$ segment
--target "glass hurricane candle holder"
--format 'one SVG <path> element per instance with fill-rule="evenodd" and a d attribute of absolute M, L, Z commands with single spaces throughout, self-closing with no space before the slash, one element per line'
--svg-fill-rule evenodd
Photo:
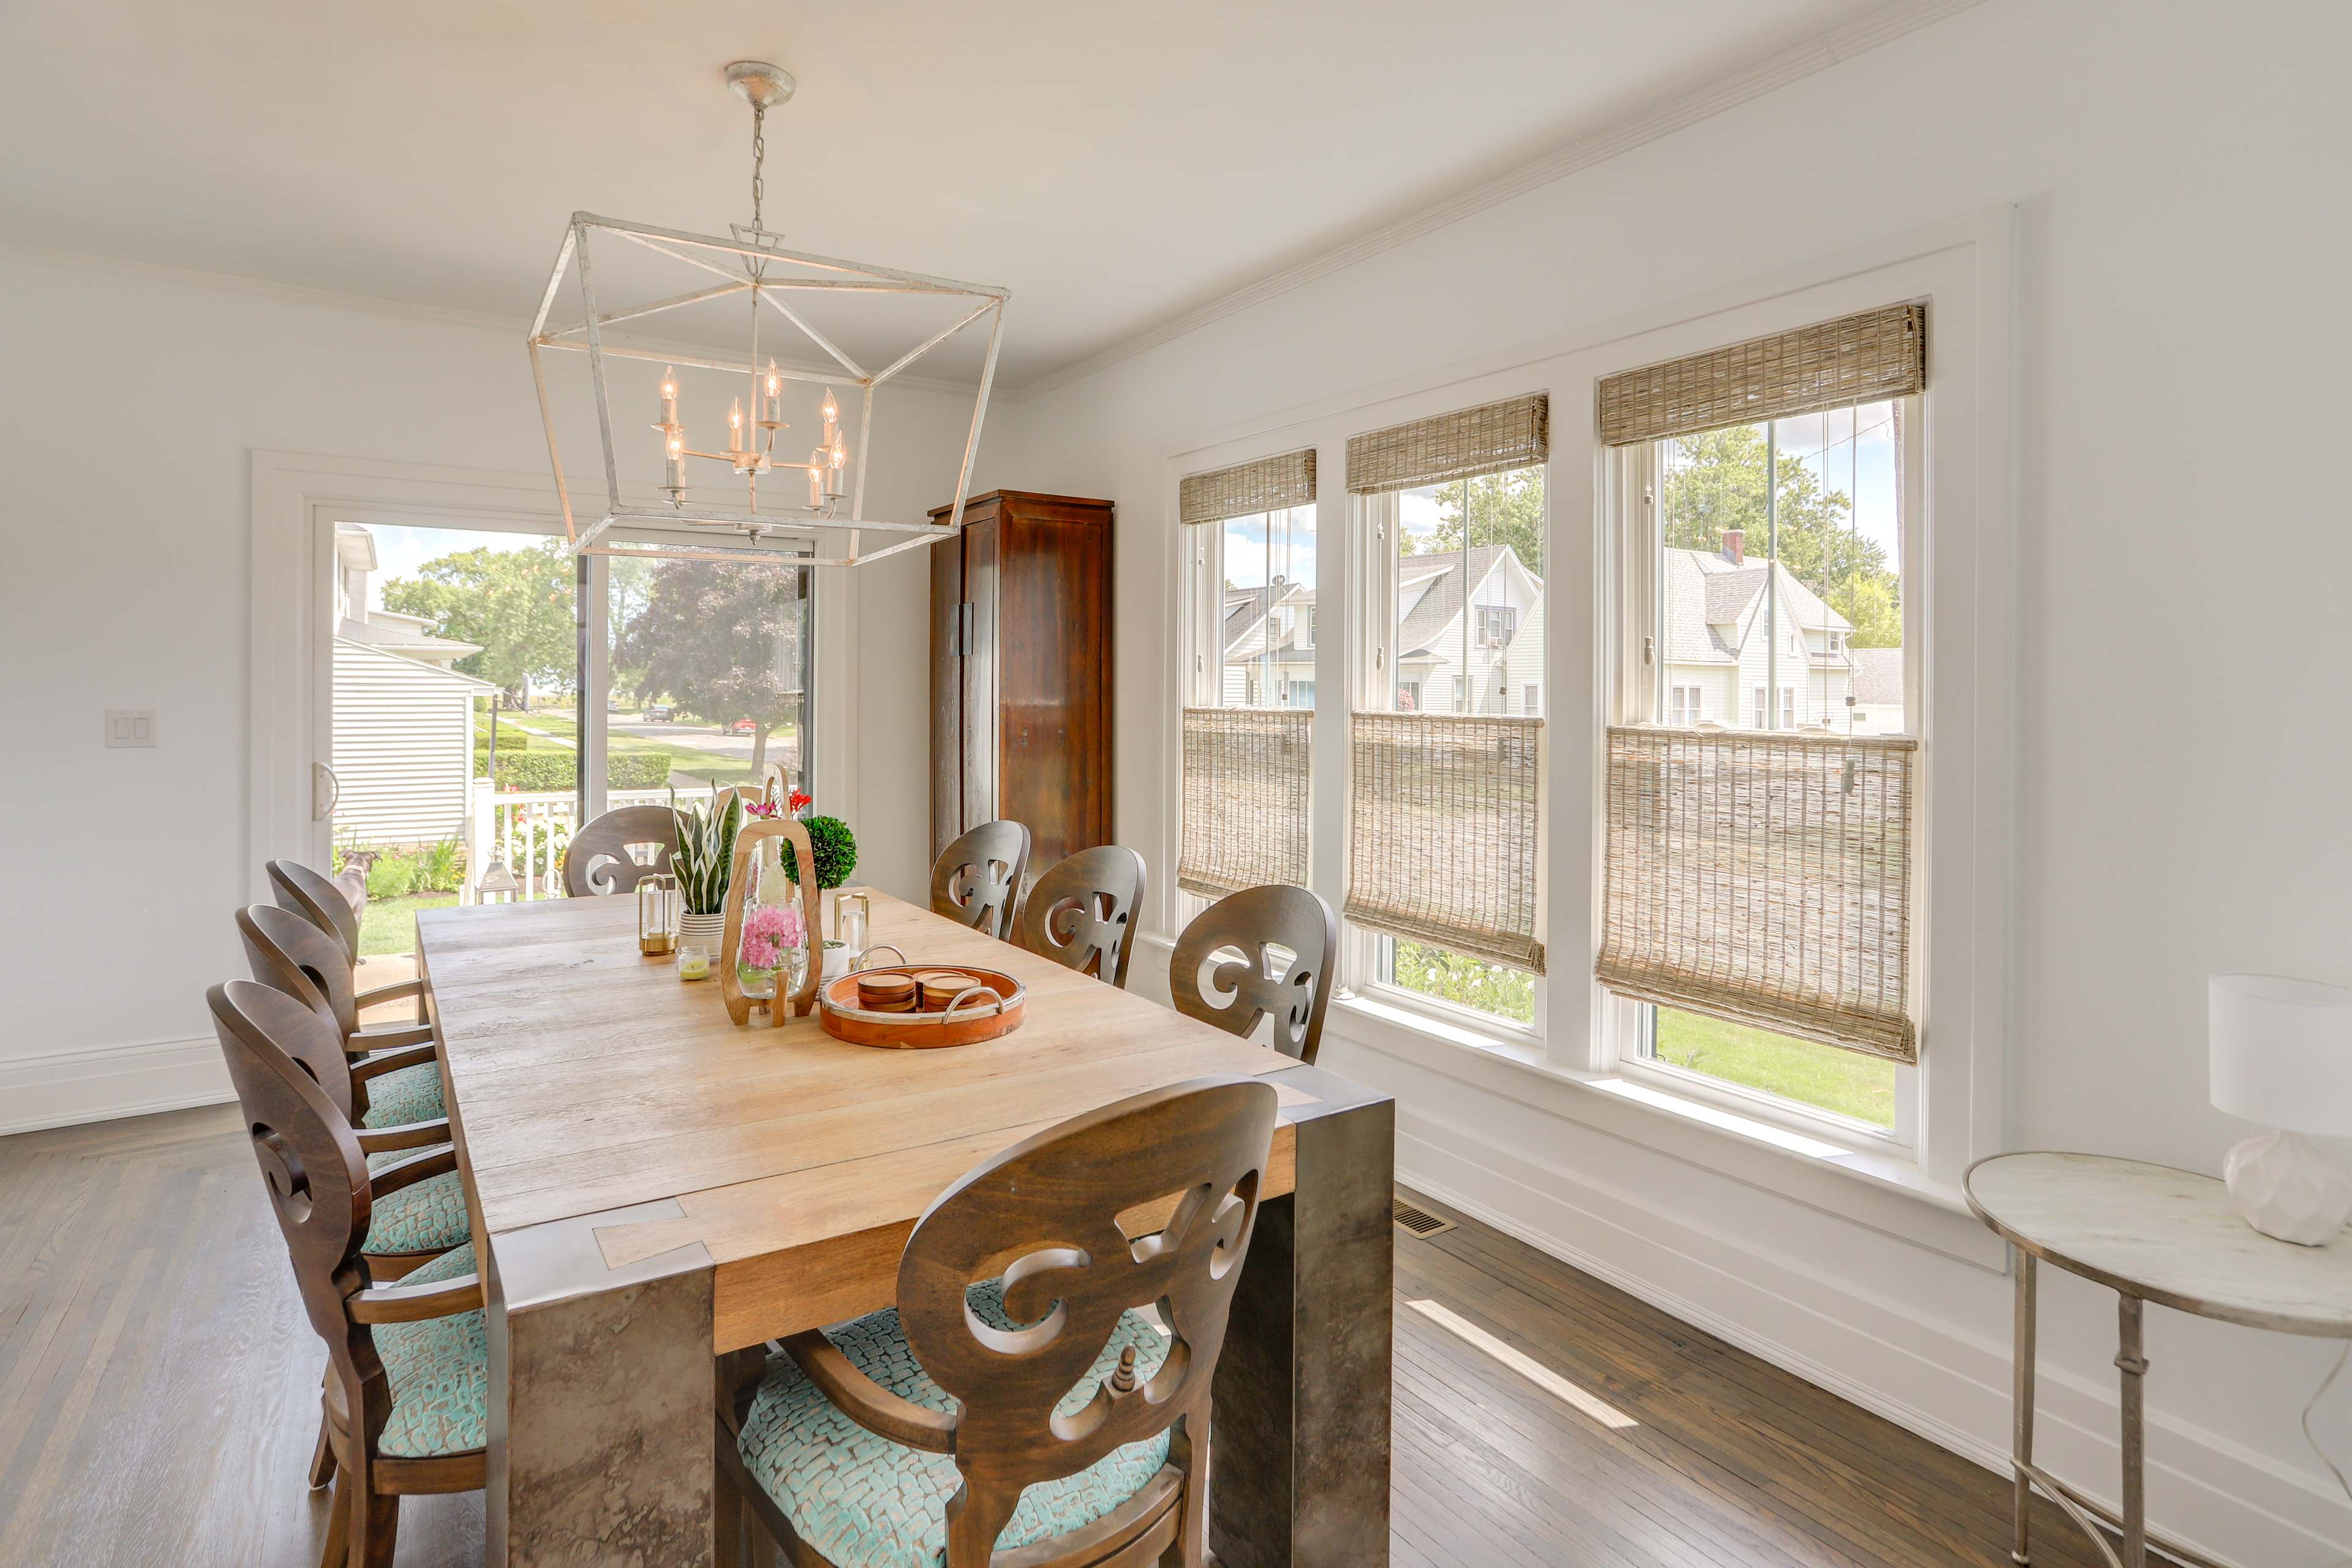
<path fill-rule="evenodd" d="M 638 938 L 642 956 L 667 956 L 675 951 L 679 899 L 675 879 L 666 874 L 657 873 L 645 877 L 638 885 Z"/>

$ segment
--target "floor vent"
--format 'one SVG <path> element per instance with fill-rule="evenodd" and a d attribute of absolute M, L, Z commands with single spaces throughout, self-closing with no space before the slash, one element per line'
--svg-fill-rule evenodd
<path fill-rule="evenodd" d="M 1416 1239 L 1423 1239 L 1455 1228 L 1454 1223 L 1429 1213 L 1402 1197 L 1392 1195 L 1392 1220 L 1397 1226 Z"/>

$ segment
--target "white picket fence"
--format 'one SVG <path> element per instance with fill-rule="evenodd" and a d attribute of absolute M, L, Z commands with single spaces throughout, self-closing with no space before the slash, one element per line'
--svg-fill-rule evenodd
<path fill-rule="evenodd" d="M 477 787 L 467 818 L 466 845 L 467 871 L 459 895 L 461 904 L 482 901 L 475 888 L 493 855 L 501 855 L 520 886 L 514 899 L 533 900 L 565 896 L 560 858 L 578 825 L 579 800 L 572 792 L 499 793 Z M 668 802 L 669 793 L 667 789 L 609 792 L 606 808 Z"/>

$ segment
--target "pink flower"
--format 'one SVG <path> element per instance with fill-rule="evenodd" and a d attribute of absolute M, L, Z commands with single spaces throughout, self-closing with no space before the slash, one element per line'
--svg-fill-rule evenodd
<path fill-rule="evenodd" d="M 800 911 L 792 906 L 756 905 L 746 913 L 740 961 L 748 967 L 765 970 L 780 967 L 783 962 L 782 950 L 799 948 L 804 944 L 805 922 Z"/>

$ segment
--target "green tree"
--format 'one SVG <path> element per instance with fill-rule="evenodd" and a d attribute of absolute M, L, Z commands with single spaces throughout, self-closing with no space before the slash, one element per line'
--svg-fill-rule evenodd
<path fill-rule="evenodd" d="M 641 694 L 645 672 L 641 666 L 631 664 L 625 656 L 625 639 L 628 629 L 642 615 L 649 603 L 656 563 L 647 559 L 615 556 L 606 558 L 608 590 L 608 616 L 607 619 L 609 689 L 615 693 Z"/>
<path fill-rule="evenodd" d="M 387 610 L 428 617 L 437 636 L 478 645 L 481 650 L 456 662 L 455 669 L 493 682 L 518 699 L 531 683 L 568 689 L 577 681 L 572 567 L 561 542 L 549 538 L 524 548 L 498 552 L 483 547 L 447 555 L 424 564 L 415 579 L 391 579 L 383 585 L 383 602 Z"/>
<path fill-rule="evenodd" d="M 1881 543 L 1853 530 L 1851 498 L 1840 490 L 1823 490 L 1818 474 L 1800 458 L 1784 452 L 1777 456 L 1771 495 L 1768 498 L 1766 430 L 1751 424 L 1677 437 L 1669 459 L 1662 496 L 1664 543 L 1669 548 L 1719 552 L 1727 531 L 1742 530 L 1746 554 L 1760 561 L 1777 534 L 1778 559 L 1800 582 L 1815 590 L 1854 626 L 1856 647 L 1890 647 L 1901 644 L 1899 584 Z"/>
<path fill-rule="evenodd" d="M 1544 475 L 1539 467 L 1475 477 L 1466 485 L 1471 543 L 1475 549 L 1498 543 L 1507 544 L 1528 571 L 1540 574 L 1545 511 Z M 1437 527 L 1421 539 L 1402 531 L 1401 553 L 1444 553 L 1462 549 L 1465 485 L 1456 482 L 1440 489 Z"/>
<path fill-rule="evenodd" d="M 747 718 L 754 723 L 753 774 L 766 766 L 769 738 L 776 728 L 797 720 L 803 710 L 807 603 L 802 568 L 769 563 L 671 562 L 656 571 L 643 607 L 618 638 L 616 658 L 643 671 L 639 689 L 645 696 L 665 695 L 687 710 L 724 726 Z"/>

